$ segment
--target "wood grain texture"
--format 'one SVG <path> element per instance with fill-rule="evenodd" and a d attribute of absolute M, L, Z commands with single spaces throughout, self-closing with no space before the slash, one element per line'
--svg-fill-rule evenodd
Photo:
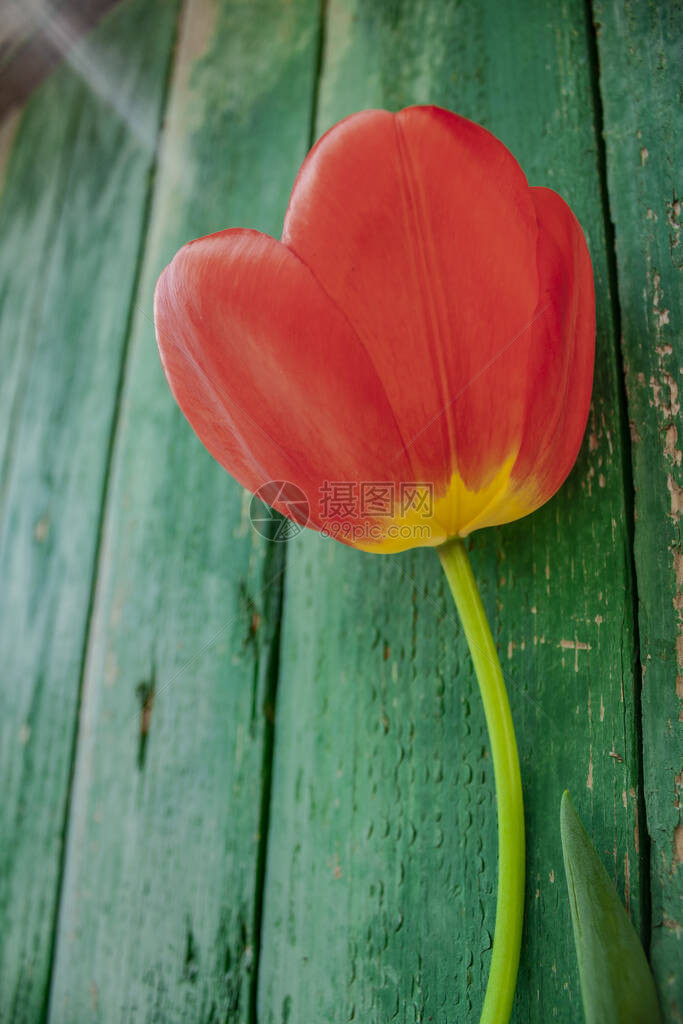
<path fill-rule="evenodd" d="M 433 552 L 374 558 L 307 535 L 289 546 L 265 899 L 264 939 L 259 990 L 259 1021 L 461 1022 L 478 1019 L 487 974 L 494 918 L 496 847 L 493 780 L 483 716 L 464 643 Z M 357 108 L 435 102 L 474 118 L 501 137 L 520 160 L 532 183 L 553 186 L 570 201 L 586 231 L 595 266 L 598 310 L 598 347 L 594 399 L 587 435 L 577 466 L 559 495 L 527 521 L 474 536 L 471 556 L 502 656 L 519 737 L 527 809 L 528 888 L 523 956 L 513 1020 L 575 1022 L 582 1013 L 559 837 L 559 800 L 567 785 L 637 925 L 641 919 L 641 862 L 637 843 L 638 763 L 634 685 L 634 624 L 619 380 L 607 263 L 589 37 L 583 3 L 540 4 L 359 3 L 330 0 L 316 133 Z"/>
<path fill-rule="evenodd" d="M 80 76 L 64 68 L 29 104 L 18 132 L 4 193 L 2 262 L 3 294 L 3 422 L 7 425 L 3 516 L 0 537 L 0 662 L 2 666 L 0 772 L 3 782 L 0 836 L 0 1019 L 34 1023 L 42 1013 L 50 965 L 80 681 L 109 443 L 148 198 L 148 179 L 157 131 L 172 33 L 172 10 L 161 3 L 136 3 L 124 5 L 93 38 L 81 42 L 74 55 L 86 66 L 99 68 L 98 93 Z M 120 114 L 135 101 L 149 146 L 134 137 Z"/>
<path fill-rule="evenodd" d="M 22 0 L 4 0 L 0 12 L 0 119 L 26 99 L 28 95 L 57 64 L 64 55 L 71 55 L 71 49 L 81 36 L 95 25 L 116 0 L 40 0 L 34 3 L 27 3 Z"/>
<path fill-rule="evenodd" d="M 593 11 L 597 23 L 611 215 L 615 231 L 622 342 L 632 439 L 635 494 L 635 558 L 639 604 L 640 654 L 642 665 L 642 728 L 647 829 L 651 845 L 652 928 L 651 956 L 666 1022 L 683 1022 L 683 825 L 681 821 L 683 660 L 683 546 L 681 537 L 683 493 L 681 394 L 683 357 L 681 202 L 680 172 L 683 165 L 678 87 L 683 36 L 683 8 L 680 3 L 602 2 Z"/>
<path fill-rule="evenodd" d="M 0 509 L 2 504 L 14 446 L 13 441 L 42 313 L 45 277 L 51 258 L 51 248 L 63 201 L 65 186 L 71 164 L 71 149 L 75 134 L 81 96 L 77 96 L 77 84 L 69 73 L 53 77 L 27 107 L 13 132 L 12 144 L 7 154 L 3 153 L 3 177 L 0 204 L 0 297 L 2 312 L 0 325 Z"/>
<path fill-rule="evenodd" d="M 14 141 L 21 117 L 22 109 L 18 108 L 0 121 L 0 195 L 4 186 L 7 167 L 12 150 Z"/>
<path fill-rule="evenodd" d="M 242 224 L 279 233 L 291 183 L 308 145 L 317 50 L 317 4 L 189 1 L 183 12 L 164 137 L 161 145 L 150 231 L 134 319 L 109 492 L 91 634 L 86 666 L 49 1021 L 250 1022 L 259 941 L 262 805 L 269 765 L 270 695 L 276 664 L 283 549 L 258 537 L 247 521 L 248 498 L 202 447 L 175 404 L 161 370 L 151 318 L 153 286 L 160 271 L 184 241 L 221 228 Z"/>

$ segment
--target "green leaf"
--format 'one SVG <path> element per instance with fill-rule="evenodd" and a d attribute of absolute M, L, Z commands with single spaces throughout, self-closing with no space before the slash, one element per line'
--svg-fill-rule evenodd
<path fill-rule="evenodd" d="M 658 1024 L 661 1018 L 651 972 L 637 934 L 598 855 L 571 802 L 569 795 L 565 790 L 561 803 L 561 835 L 586 1024 Z"/>

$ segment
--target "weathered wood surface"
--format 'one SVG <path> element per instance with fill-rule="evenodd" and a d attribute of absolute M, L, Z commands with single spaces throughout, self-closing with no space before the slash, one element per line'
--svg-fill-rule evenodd
<path fill-rule="evenodd" d="M 246 496 L 200 445 L 173 401 L 159 363 L 151 317 L 153 284 L 181 243 L 221 227 L 242 223 L 279 234 L 291 183 L 308 146 L 317 52 L 317 6 L 307 2 L 288 7 L 275 2 L 218 4 L 193 0 L 183 10 L 163 139 L 161 143 L 149 235 L 137 298 L 114 456 L 85 677 L 49 1020 L 53 1022 L 142 1020 L 251 1022 L 259 945 L 262 803 L 267 794 L 272 688 L 277 668 L 277 633 L 284 549 L 259 537 L 248 525 Z"/>
<path fill-rule="evenodd" d="M 97 23 L 98 19 L 112 6 L 115 0 L 43 0 L 37 3 L 20 0 L 3 0 L 0 10 L 0 117 L 23 102 L 29 93 L 57 64 L 64 55 L 70 53 L 80 37 Z"/>
<path fill-rule="evenodd" d="M 611 217 L 614 222 L 622 344 L 631 431 L 635 493 L 635 564 L 637 576 L 642 697 L 643 763 L 651 877 L 651 958 L 667 1020 L 683 1022 L 683 825 L 681 821 L 681 788 L 683 781 L 683 735 L 681 730 L 683 690 L 683 547 L 681 535 L 683 488 L 681 395 L 683 366 L 681 191 L 680 173 L 683 166 L 678 88 L 680 76 L 682 4 L 626 4 L 601 2 L 596 7 Z"/>
<path fill-rule="evenodd" d="M 2 361 L 3 497 L 0 537 L 0 661 L 2 667 L 0 769 L 3 785 L 0 833 L 0 1018 L 18 1023 L 39 1021 L 45 1002 L 62 865 L 63 838 L 77 720 L 79 688 L 111 434 L 140 246 L 144 235 L 149 183 L 174 24 L 172 5 L 136 3 L 119 9 L 100 33 L 74 51 L 82 67 L 97 68 L 100 89 L 96 94 L 72 69 L 62 69 L 29 104 L 17 134 L 4 188 L 2 218 Z M 133 136 L 123 116 L 133 109 L 140 137 Z"/>
<path fill-rule="evenodd" d="M 443 104 L 492 128 L 521 160 L 531 183 L 555 186 L 572 204 L 586 230 L 597 275 L 598 355 L 592 417 L 578 464 L 559 496 L 529 520 L 473 537 L 472 556 L 508 679 L 522 758 L 529 844 L 527 914 L 515 1022 L 578 1021 L 581 1011 L 559 836 L 559 798 L 566 785 L 652 953 L 668 1024 L 681 1020 L 677 856 L 675 653 L 681 607 L 674 572 L 680 558 L 680 508 L 675 283 L 678 208 L 673 183 L 674 22 L 644 3 L 597 5 L 598 40 L 584 4 L 329 1 L 320 12 L 318 0 L 158 0 L 123 4 L 83 47 L 82 59 L 44 83 L 21 119 L 3 179 L 0 262 L 0 625 L 3 801 L 0 876 L 0 1020 L 281 1023 L 476 1021 L 487 974 L 495 904 L 496 830 L 493 779 L 479 699 L 457 618 L 433 552 L 371 557 L 306 534 L 283 548 L 251 532 L 244 496 L 201 447 L 173 403 L 158 364 L 150 318 L 155 277 L 182 241 L 238 223 L 278 234 L 294 175 L 312 137 L 352 110 L 429 101 Z M 628 436 L 618 337 L 621 325 L 633 443 Z M 641 742 L 638 636 L 645 670 Z M 634 580 L 632 451 L 637 512 Z M 614 266 L 609 215 L 615 223 L 619 265 Z M 122 83 L 105 104 L 102 85 Z M 170 85 L 165 72 L 176 34 Z"/>
<path fill-rule="evenodd" d="M 484 722 L 465 646 L 434 555 L 421 551 L 389 558 L 365 556 L 309 535 L 289 546 L 267 871 L 259 1011 L 261 1021 L 475 1021 L 481 1008 L 494 922 L 496 867 L 495 806 Z M 501 136 L 521 161 L 532 183 L 554 186 L 570 201 L 587 233 L 595 267 L 598 309 L 598 348 L 593 411 L 582 453 L 569 482 L 547 507 L 524 522 L 474 537 L 471 553 L 506 670 L 521 751 L 529 846 L 526 932 L 514 1021 L 576 1021 L 581 1013 L 559 838 L 559 799 L 567 785 L 636 920 L 640 919 L 641 863 L 634 838 L 638 799 L 633 609 L 620 391 L 605 240 L 592 75 L 584 4 L 373 4 L 333 0 L 329 5 L 316 132 L 357 108 L 435 101 L 474 118 Z"/>
<path fill-rule="evenodd" d="M 3 304 L 0 328 L 0 502 L 5 489 L 13 447 L 12 441 L 38 332 L 44 295 L 44 281 L 51 258 L 51 244 L 59 217 L 70 164 L 78 110 L 75 80 L 64 73 L 54 76 L 26 110 L 19 125 L 14 124 L 10 151 L 3 154 L 3 189 L 0 207 L 0 296 Z"/>

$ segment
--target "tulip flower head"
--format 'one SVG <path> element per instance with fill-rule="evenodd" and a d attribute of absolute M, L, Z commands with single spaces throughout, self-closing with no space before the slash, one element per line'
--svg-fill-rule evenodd
<path fill-rule="evenodd" d="M 158 279 L 154 319 L 163 368 L 179 405 L 209 452 L 247 489 L 256 492 L 270 481 L 288 481 L 308 498 L 310 526 L 366 550 L 385 551 L 439 544 L 482 527 L 518 519 L 542 505 L 560 487 L 575 461 L 586 424 L 592 383 L 595 325 L 592 267 L 581 227 L 566 203 L 552 190 L 529 186 L 519 165 L 502 143 L 480 126 L 438 107 L 412 107 L 395 114 L 379 110 L 357 113 L 333 127 L 311 150 L 295 181 L 281 240 L 237 227 L 188 243 Z M 275 505 L 294 519 L 297 505 L 275 488 Z"/>

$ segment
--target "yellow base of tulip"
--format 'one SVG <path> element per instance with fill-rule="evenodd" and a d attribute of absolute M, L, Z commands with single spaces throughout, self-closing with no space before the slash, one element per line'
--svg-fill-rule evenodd
<path fill-rule="evenodd" d="M 516 455 L 508 458 L 485 488 L 475 491 L 469 489 L 457 471 L 453 475 L 445 493 L 433 499 L 431 513 L 426 515 L 424 509 L 411 507 L 407 512 L 394 518 L 381 520 L 382 539 L 375 541 L 359 540 L 354 542 L 354 546 L 364 551 L 376 553 L 394 553 L 416 547 L 438 546 L 455 537 L 464 538 L 477 529 L 516 520 L 532 512 L 536 506 L 525 500 L 523 495 L 512 490 L 510 478 Z"/>

